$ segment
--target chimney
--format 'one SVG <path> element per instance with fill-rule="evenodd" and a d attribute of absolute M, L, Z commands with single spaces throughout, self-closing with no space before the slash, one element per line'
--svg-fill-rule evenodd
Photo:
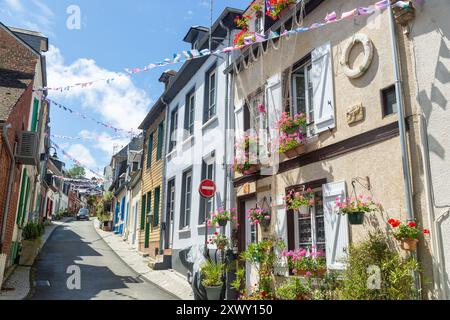
<path fill-rule="evenodd" d="M 159 79 L 159 82 L 164 83 L 165 87 L 165 91 L 168 88 L 173 78 L 176 76 L 177 72 L 173 70 L 168 70 L 164 72 L 163 72 Z"/>

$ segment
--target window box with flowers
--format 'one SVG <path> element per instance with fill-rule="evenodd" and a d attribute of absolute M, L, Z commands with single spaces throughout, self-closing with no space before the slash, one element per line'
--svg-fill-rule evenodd
<path fill-rule="evenodd" d="M 253 3 L 252 6 L 252 8 L 255 12 L 255 16 L 259 18 L 263 16 L 263 9 L 261 4 L 257 3 Z"/>
<path fill-rule="evenodd" d="M 287 14 L 296 4 L 297 0 L 269 0 L 268 2 L 268 6 L 266 14 L 274 20 L 281 18 Z"/>
<path fill-rule="evenodd" d="M 286 112 L 282 114 L 280 119 L 277 123 L 280 137 L 279 145 L 279 150 L 280 154 L 284 154 L 290 159 L 295 158 L 305 153 L 306 149 L 305 145 L 306 139 L 305 135 L 307 123 L 307 120 L 305 114 L 301 113 L 292 117 Z"/>
<path fill-rule="evenodd" d="M 266 231 L 267 231 L 271 223 L 271 213 L 261 208 L 253 208 L 248 210 L 248 218 L 252 226 L 253 225 L 260 225 Z"/>
<path fill-rule="evenodd" d="M 419 241 L 419 237 L 421 233 L 419 227 L 415 221 L 410 221 L 407 223 L 403 223 L 398 220 L 394 219 L 390 219 L 388 222 L 394 230 L 393 235 L 396 240 L 400 241 L 401 247 L 403 250 L 413 252 L 417 250 L 417 245 Z M 428 229 L 424 229 L 423 232 L 426 236 L 430 234 L 430 232 Z"/>
<path fill-rule="evenodd" d="M 248 31 L 247 29 L 243 29 L 236 35 L 233 41 L 233 45 L 236 46 L 244 46 L 245 44 L 245 39 L 249 37 L 255 36 L 255 33 L 253 32 Z"/>
<path fill-rule="evenodd" d="M 288 262 L 289 270 L 295 275 L 309 278 L 312 277 L 320 278 L 324 276 L 327 272 L 326 258 L 325 258 L 323 253 L 319 251 L 311 251 L 302 248 L 292 251 L 282 250 L 282 257 L 287 258 Z"/>
<path fill-rule="evenodd" d="M 234 163 L 232 167 L 234 172 L 244 175 L 249 175 L 255 173 L 260 170 L 260 166 L 258 162 L 258 157 L 259 153 L 258 150 L 258 146 L 259 140 L 257 136 L 251 135 L 246 133 L 244 137 L 238 141 L 235 145 L 235 156 Z"/>
<path fill-rule="evenodd" d="M 309 214 L 309 209 L 315 205 L 314 195 L 313 190 L 309 188 L 304 192 L 296 192 L 293 190 L 290 191 L 284 199 L 288 210 L 292 210 L 297 211 L 301 215 L 305 215 Z"/>
<path fill-rule="evenodd" d="M 342 199 L 341 197 L 336 198 L 336 209 L 338 209 L 340 214 L 348 216 L 349 222 L 352 225 L 363 225 L 364 221 L 365 214 L 374 212 L 381 208 L 381 204 L 376 204 L 371 197 L 366 197 L 361 195 L 356 198 L 355 197 Z"/>

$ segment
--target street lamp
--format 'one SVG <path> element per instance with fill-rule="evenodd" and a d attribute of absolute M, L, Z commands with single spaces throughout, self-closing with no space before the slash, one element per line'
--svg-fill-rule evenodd
<path fill-rule="evenodd" d="M 53 158 L 58 159 L 57 152 L 56 148 L 52 147 L 50 147 L 48 148 L 48 152 L 49 154 L 51 149 L 55 150 L 54 151 L 54 153 L 52 157 Z"/>

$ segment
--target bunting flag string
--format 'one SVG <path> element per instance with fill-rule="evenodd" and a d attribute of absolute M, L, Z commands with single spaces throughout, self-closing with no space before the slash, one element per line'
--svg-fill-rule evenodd
<path fill-rule="evenodd" d="M 101 174 L 89 168 L 84 165 L 79 161 L 75 158 L 69 154 L 57 144 L 54 141 L 50 140 L 51 144 L 57 149 L 65 156 L 71 160 L 76 166 L 83 168 L 88 171 L 100 178 L 103 179 L 105 179 L 104 178 L 103 174 Z"/>
<path fill-rule="evenodd" d="M 100 138 L 98 137 L 86 137 L 76 136 L 78 137 L 70 136 L 66 136 L 62 135 L 52 134 L 51 137 L 54 138 L 66 140 L 76 141 L 79 140 L 97 140 Z M 110 140 L 115 140 L 128 138 L 129 137 L 121 136 L 114 136 L 110 137 L 105 137 L 101 139 Z"/>
<path fill-rule="evenodd" d="M 209 49 L 200 50 L 186 50 L 181 53 L 174 54 L 172 58 L 168 58 L 156 63 L 151 63 L 143 67 L 125 68 L 126 75 L 118 75 L 121 76 L 131 75 L 139 73 L 147 72 L 153 69 L 179 63 L 183 63 L 190 60 L 200 58 L 211 55 L 216 55 L 225 54 L 233 51 L 242 49 L 255 43 L 263 42 L 290 35 L 304 32 L 322 27 L 329 24 L 334 23 L 353 18 L 357 16 L 366 16 L 371 15 L 378 10 L 381 11 L 389 7 L 391 1 L 387 0 L 381 0 L 367 7 L 358 7 L 352 10 L 343 13 L 339 19 L 335 11 L 326 15 L 323 22 L 315 23 L 308 27 L 302 27 L 290 30 L 287 30 L 280 34 L 271 31 L 268 36 L 256 33 L 244 39 L 244 44 L 228 47 L 211 52 Z M 37 88 L 33 91 L 46 91 L 50 90 L 64 92 L 77 87 L 82 88 L 90 88 L 94 83 L 103 82 L 110 84 L 118 78 L 108 78 L 73 84 L 66 86 Z M 407 8 L 411 6 L 412 1 L 398 1 L 392 5 L 401 8 Z M 268 4 L 268 10 L 274 10 L 270 5 L 270 1 L 266 0 Z M 414 0 L 413 3 L 421 3 L 425 0 Z"/>
<path fill-rule="evenodd" d="M 359 7 L 343 13 L 339 19 L 336 12 L 328 13 L 323 22 L 315 23 L 308 27 L 302 27 L 290 30 L 287 30 L 280 34 L 271 31 L 268 36 L 261 34 L 255 34 L 245 39 L 244 45 L 239 45 L 228 47 L 211 52 L 209 49 L 200 50 L 187 50 L 174 54 L 172 58 L 168 58 L 156 63 L 151 63 L 143 67 L 125 68 L 126 75 L 118 75 L 121 76 L 131 75 L 139 73 L 147 72 L 153 69 L 179 63 L 183 63 L 190 60 L 200 58 L 211 55 L 216 55 L 225 54 L 233 51 L 242 49 L 255 43 L 271 40 L 289 35 L 300 33 L 319 28 L 329 24 L 334 23 L 353 18 L 357 16 L 367 16 L 373 14 L 378 10 L 380 11 L 388 8 L 390 4 L 390 0 L 381 0 L 367 7 Z M 53 87 L 36 88 L 34 91 L 48 91 L 50 90 L 63 92 L 68 91 L 74 88 L 90 88 L 94 83 L 103 82 L 109 84 L 113 83 L 117 78 L 109 78 L 77 83 L 72 85 Z M 398 1 L 392 5 L 401 8 L 405 8 L 410 7 L 411 1 Z M 413 3 L 420 3 L 424 0 L 414 0 Z"/>
<path fill-rule="evenodd" d="M 116 132 L 116 133 L 120 132 L 134 136 L 135 136 L 135 132 L 131 129 L 132 130 L 126 130 L 115 127 L 108 123 L 105 123 L 87 115 L 74 110 L 55 101 L 46 97 L 42 96 L 43 100 L 45 100 L 50 104 L 52 104 L 56 106 L 60 109 L 70 113 L 79 117 L 85 120 L 89 120 L 95 122 L 95 123 L 104 127 L 112 130 Z"/>

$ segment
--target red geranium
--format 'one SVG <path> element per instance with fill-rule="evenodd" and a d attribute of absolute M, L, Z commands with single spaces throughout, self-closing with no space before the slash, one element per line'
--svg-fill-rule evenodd
<path fill-rule="evenodd" d="M 394 228 L 396 228 L 400 226 L 401 224 L 402 223 L 398 220 L 394 219 L 391 219 L 387 222 Z"/>
<path fill-rule="evenodd" d="M 417 226 L 417 224 L 413 221 L 411 221 L 408 223 L 409 227 L 413 228 Z"/>

